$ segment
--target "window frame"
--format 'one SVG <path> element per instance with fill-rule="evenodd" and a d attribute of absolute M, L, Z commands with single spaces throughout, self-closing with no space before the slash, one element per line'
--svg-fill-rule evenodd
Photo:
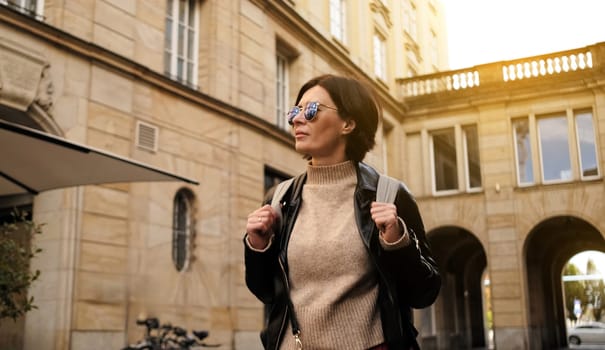
<path fill-rule="evenodd" d="M 528 187 L 536 185 L 535 163 L 533 157 L 532 133 L 531 122 L 530 118 L 526 117 L 516 117 L 511 119 L 511 127 L 513 134 L 513 145 L 515 158 L 516 178 L 518 187 Z M 524 119 L 527 121 L 528 133 L 528 139 L 530 147 L 528 151 L 528 156 L 531 162 L 531 182 L 521 182 L 520 175 L 519 159 L 517 133 L 514 125 L 515 121 L 519 120 Z"/>
<path fill-rule="evenodd" d="M 484 191 L 484 187 L 483 170 L 479 167 L 481 187 L 470 187 L 469 159 L 466 131 L 469 127 L 475 127 L 477 140 L 479 144 L 479 123 L 464 123 L 441 127 L 427 130 L 429 151 L 430 172 L 431 180 L 431 192 L 433 196 L 445 196 L 466 193 L 478 193 Z M 443 190 L 437 190 L 437 181 L 436 177 L 434 136 L 448 131 L 453 132 L 455 152 L 455 158 L 456 188 Z M 478 144 L 477 151 L 480 160 L 480 148 Z"/>
<path fill-rule="evenodd" d="M 177 272 L 183 272 L 187 270 L 192 259 L 192 248 L 195 235 L 194 214 L 194 195 L 189 188 L 180 188 L 175 194 L 173 200 L 173 213 L 172 236 L 172 261 Z M 180 227 L 181 220 L 185 214 L 185 221 L 186 225 L 184 229 Z M 179 235 L 185 235 L 184 244 L 179 244 L 181 243 Z M 185 213 L 180 212 L 180 204 L 184 204 Z M 180 253 L 184 253 L 184 257 L 180 258 Z M 180 251 L 181 247 L 184 247 L 184 252 Z"/>
<path fill-rule="evenodd" d="M 456 168 L 456 188 L 452 189 L 442 190 L 437 190 L 436 172 L 435 163 L 435 154 L 434 139 L 434 135 L 438 133 L 443 133 L 444 131 L 452 129 L 454 134 L 454 147 L 456 148 L 456 128 L 452 126 L 453 127 L 448 127 L 431 130 L 428 131 L 429 141 L 429 154 L 430 158 L 431 178 L 432 187 L 431 189 L 433 196 L 444 196 L 456 194 L 460 193 L 460 179 L 458 178 L 459 158 L 458 160 L 457 150 L 455 148 L 456 155 L 455 159 L 456 163 L 455 170 Z"/>
<path fill-rule="evenodd" d="M 509 120 L 511 128 L 513 144 L 515 155 L 515 173 L 517 181 L 517 187 L 522 188 L 541 185 L 563 184 L 596 180 L 602 179 L 602 167 L 600 163 L 599 144 L 599 136 L 596 123 L 597 118 L 594 112 L 594 108 L 580 105 L 538 114 L 531 113 L 527 115 L 511 117 Z M 542 136 L 540 133 L 539 120 L 557 117 L 564 118 L 566 123 L 567 148 L 569 153 L 569 157 L 570 171 L 571 175 L 569 179 L 565 179 L 545 180 L 544 169 L 544 156 L 542 150 Z M 580 136 L 578 131 L 577 116 L 584 113 L 591 114 L 594 149 L 596 159 L 597 175 L 584 176 L 582 166 L 582 156 L 580 144 Z M 528 121 L 530 152 L 533 170 L 533 182 L 529 183 L 521 183 L 519 176 L 519 167 L 516 131 L 514 127 L 515 121 L 524 119 Z"/>
<path fill-rule="evenodd" d="M 288 131 L 289 129 L 289 125 L 286 120 L 286 116 L 289 106 L 289 69 L 290 61 L 287 55 L 277 51 L 276 56 L 276 124 L 280 129 Z M 283 78 L 281 83 L 279 78 Z"/>
<path fill-rule="evenodd" d="M 198 82 L 199 46 L 199 20 L 200 16 L 199 3 L 195 0 L 187 0 L 186 5 L 184 38 L 182 38 L 183 54 L 183 67 L 182 76 L 179 77 L 178 66 L 180 37 L 178 32 L 180 23 L 179 12 L 180 0 L 168 0 L 166 6 L 164 32 L 165 39 L 163 52 L 164 54 L 164 72 L 168 77 L 185 85 L 196 87 Z M 188 32 L 193 31 L 193 41 L 189 49 Z M 189 11 L 191 7 L 191 3 L 193 3 L 193 25 L 189 21 L 191 17 Z M 169 18 L 171 22 L 170 37 L 168 37 L 167 28 Z M 191 80 L 189 80 L 189 63 L 192 67 Z M 168 11 L 169 4 L 172 4 L 172 10 Z M 168 65 L 166 61 L 168 55 L 170 61 Z M 170 47 L 167 46 L 170 42 Z M 191 54 L 190 50 L 194 51 Z"/>
<path fill-rule="evenodd" d="M 0 0 L 0 5 L 4 5 L 26 15 L 34 16 L 37 19 L 43 19 L 44 0 L 11 0 L 15 2 L 19 2 L 19 4 L 9 4 L 9 0 Z M 31 2 L 34 4 L 35 10 L 31 11 L 27 10 L 26 3 Z"/>
<path fill-rule="evenodd" d="M 374 75 L 383 82 L 387 82 L 387 64 L 388 66 L 387 57 L 387 45 L 386 38 L 376 31 L 373 36 L 373 51 Z"/>
<path fill-rule="evenodd" d="M 581 181 L 587 181 L 601 178 L 601 172 L 599 159 L 599 149 L 597 140 L 597 136 L 595 126 L 595 117 L 592 109 L 574 109 L 572 115 L 573 113 L 573 120 L 574 130 L 576 138 L 576 146 L 578 158 L 578 170 L 579 176 Z M 595 175 L 584 176 L 584 171 L 582 161 L 582 152 L 580 135 L 578 125 L 578 116 L 583 114 L 590 114 L 590 118 L 592 126 L 592 134 L 594 144 L 595 160 L 597 174 Z"/>
<path fill-rule="evenodd" d="M 461 129 L 462 133 L 462 145 L 464 166 L 465 180 L 465 191 L 468 193 L 482 192 L 483 188 L 483 178 L 481 168 L 479 137 L 478 124 L 468 124 L 466 125 L 462 125 Z M 477 187 L 471 187 L 471 181 L 470 166 L 467 131 L 465 130 L 473 126 L 476 132 L 477 144 L 477 155 L 479 159 L 479 177 L 481 186 Z"/>
<path fill-rule="evenodd" d="M 346 21 L 347 17 L 346 0 L 329 0 L 329 13 L 330 33 L 332 37 L 343 44 L 347 44 L 347 23 Z M 335 21 L 337 18 L 337 22 Z"/>

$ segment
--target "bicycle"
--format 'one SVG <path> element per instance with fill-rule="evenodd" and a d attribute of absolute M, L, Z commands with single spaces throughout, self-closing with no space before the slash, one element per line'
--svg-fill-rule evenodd
<path fill-rule="evenodd" d="M 142 320 L 137 320 L 135 324 L 147 327 L 143 339 L 133 344 L 128 345 L 120 350 L 188 350 L 200 347 L 219 347 L 221 344 L 208 344 L 203 341 L 208 337 L 209 332 L 204 330 L 193 330 L 190 335 L 187 330 L 181 327 L 173 326 L 169 323 L 164 324 L 160 327 L 158 318 L 153 317 Z"/>

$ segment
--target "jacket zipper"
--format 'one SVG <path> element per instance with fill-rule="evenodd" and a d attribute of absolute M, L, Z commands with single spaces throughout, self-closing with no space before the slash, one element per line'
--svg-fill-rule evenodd
<path fill-rule="evenodd" d="M 276 344 L 275 350 L 278 350 L 281 342 L 282 335 L 285 331 L 285 326 L 290 312 L 288 303 L 286 303 L 285 312 L 282 318 L 282 322 L 280 328 Z M 282 262 L 281 252 L 278 257 L 278 261 L 282 274 L 283 280 L 288 294 L 290 292 L 290 288 L 287 274 L 286 273 L 283 260 Z M 286 230 L 282 230 L 281 234 L 287 234 L 286 241 L 284 248 L 286 251 L 291 231 L 293 224 L 293 219 L 291 216 L 288 220 L 288 226 Z M 282 210 L 288 206 L 286 213 L 282 213 L 283 224 L 286 224 L 285 217 L 290 214 L 290 209 L 292 206 L 292 201 L 287 202 L 283 200 L 282 206 Z M 297 216 L 297 210 L 294 214 L 294 217 Z"/>
<path fill-rule="evenodd" d="M 289 307 L 286 303 L 285 311 L 286 310 L 282 318 L 282 321 L 278 335 L 275 350 L 278 350 L 280 343 L 282 335 L 285 331 L 285 327 L 286 321 L 288 317 L 287 316 L 289 312 Z M 285 285 L 288 292 L 289 292 L 289 285 L 286 273 L 282 261 L 280 257 L 278 257 L 279 266 L 280 266 L 283 276 Z"/>

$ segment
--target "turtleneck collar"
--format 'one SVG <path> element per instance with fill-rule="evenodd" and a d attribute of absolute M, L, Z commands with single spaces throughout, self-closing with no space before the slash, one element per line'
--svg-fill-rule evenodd
<path fill-rule="evenodd" d="M 351 160 L 331 165 L 314 166 L 309 163 L 307 167 L 307 184 L 335 184 L 348 182 L 357 177 L 354 163 Z"/>

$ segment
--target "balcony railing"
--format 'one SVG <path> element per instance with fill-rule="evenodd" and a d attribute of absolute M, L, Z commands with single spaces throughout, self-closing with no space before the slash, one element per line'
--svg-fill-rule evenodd
<path fill-rule="evenodd" d="M 398 80 L 400 98 L 413 97 L 451 91 L 457 91 L 485 87 L 522 80 L 536 79 L 578 71 L 594 69 L 601 66 L 605 66 L 605 43 L 600 43 L 588 47 L 507 61 L 499 62 L 476 66 L 465 69 L 443 72 Z"/>

